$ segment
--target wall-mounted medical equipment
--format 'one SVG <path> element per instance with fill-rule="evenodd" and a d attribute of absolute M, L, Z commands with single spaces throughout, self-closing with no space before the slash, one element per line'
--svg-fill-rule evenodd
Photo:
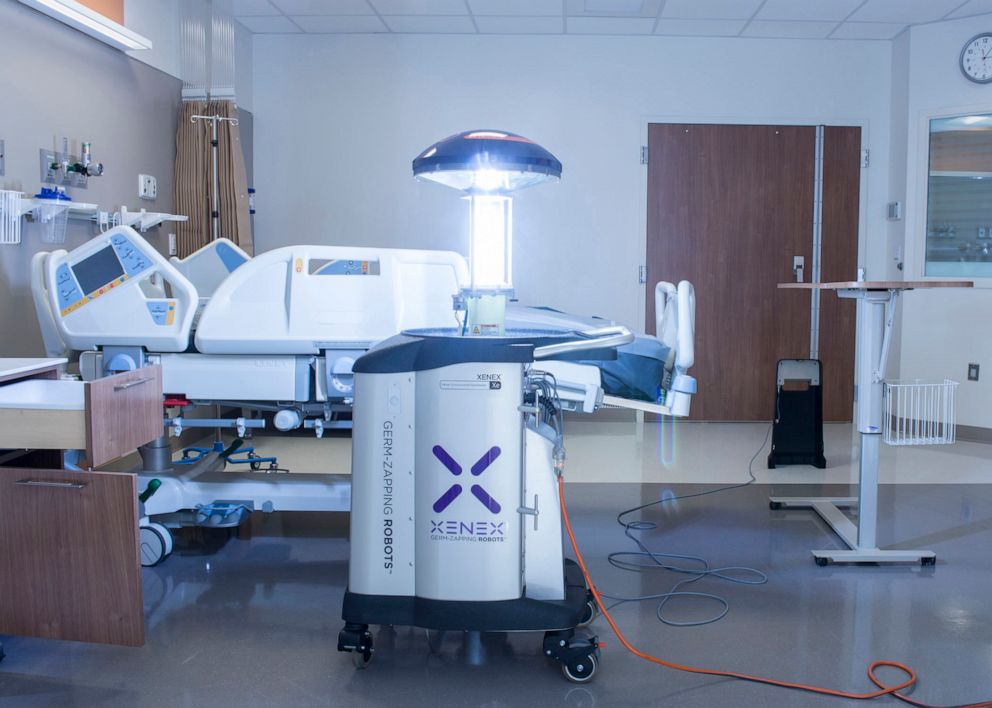
<path fill-rule="evenodd" d="M 30 215 L 35 222 L 42 225 L 41 241 L 48 243 L 63 243 L 65 238 L 68 216 L 81 216 L 88 218 L 97 212 L 98 206 L 94 204 L 78 202 L 68 197 L 63 190 L 43 188 L 40 192 L 32 197 L 28 197 L 19 191 L 0 190 L 0 244 L 17 244 L 21 242 L 23 216 Z"/>
<path fill-rule="evenodd" d="M 462 192 L 469 202 L 470 234 L 470 281 L 460 294 L 460 301 L 456 306 L 465 310 L 465 333 L 475 335 L 501 334 L 504 327 L 507 296 L 512 295 L 512 194 L 521 189 L 561 178 L 562 164 L 548 151 L 524 137 L 500 130 L 473 130 L 451 136 L 429 147 L 413 160 L 413 174 L 417 179 L 432 181 Z"/>
<path fill-rule="evenodd" d="M 67 187 L 87 188 L 88 177 L 95 177 L 102 176 L 104 172 L 104 165 L 92 159 L 92 146 L 90 142 L 82 142 L 80 146 L 80 152 L 78 156 L 70 154 L 68 137 L 63 137 L 63 143 L 61 153 L 43 147 L 40 151 L 41 169 L 41 182 Z"/>

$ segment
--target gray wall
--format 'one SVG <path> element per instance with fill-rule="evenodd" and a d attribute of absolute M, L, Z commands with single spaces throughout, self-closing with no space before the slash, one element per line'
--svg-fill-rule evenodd
<path fill-rule="evenodd" d="M 180 80 L 138 61 L 13 0 L 0 0 L 0 109 L 0 138 L 6 141 L 6 171 L 0 178 L 0 187 L 34 193 L 41 187 L 38 152 L 41 147 L 61 147 L 62 136 L 68 136 L 74 152 L 80 141 L 92 141 L 94 159 L 105 163 L 106 175 L 90 179 L 88 189 L 69 189 L 74 200 L 96 203 L 106 210 L 143 207 L 151 211 L 172 212 L 176 121 L 181 89 Z M 96 234 L 94 224 L 70 219 L 66 246 L 54 246 L 40 242 L 40 226 L 25 220 L 21 245 L 0 246 L 0 356 L 39 356 L 44 354 L 30 293 L 30 261 L 34 252 L 62 247 L 72 249 Z M 150 173 L 158 178 L 158 199 L 152 202 L 137 199 L 137 173 Z M 168 224 L 145 234 L 162 251 L 167 247 Z"/>

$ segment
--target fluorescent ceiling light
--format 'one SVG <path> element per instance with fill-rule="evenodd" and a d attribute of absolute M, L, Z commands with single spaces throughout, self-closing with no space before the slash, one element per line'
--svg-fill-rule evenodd
<path fill-rule="evenodd" d="M 120 50 L 152 49 L 152 40 L 132 31 L 74 0 L 18 0 L 22 3 Z"/>

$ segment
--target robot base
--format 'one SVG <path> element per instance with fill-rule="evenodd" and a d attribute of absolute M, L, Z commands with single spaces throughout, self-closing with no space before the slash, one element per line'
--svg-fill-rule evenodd
<path fill-rule="evenodd" d="M 501 601 L 448 601 L 409 596 L 364 595 L 345 591 L 342 616 L 347 624 L 338 637 L 338 650 L 352 652 L 357 667 L 363 668 L 370 662 L 373 652 L 370 624 L 413 626 L 434 630 L 523 632 L 528 631 L 545 631 L 542 653 L 560 663 L 564 676 L 574 682 L 590 681 L 598 665 L 599 651 L 597 637 L 575 637 L 575 628 L 585 626 L 594 617 L 594 609 L 590 604 L 590 595 L 578 565 L 567 559 L 564 563 L 565 599 L 555 601 L 537 600 L 525 597 Z"/>

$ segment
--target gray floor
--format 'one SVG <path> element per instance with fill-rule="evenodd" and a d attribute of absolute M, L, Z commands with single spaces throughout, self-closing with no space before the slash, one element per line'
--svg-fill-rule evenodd
<path fill-rule="evenodd" d="M 261 515 L 253 521 L 251 537 L 188 542 L 160 567 L 144 571 L 148 631 L 146 647 L 132 649 L 3 637 L 8 656 L 0 666 L 0 706 L 331 706 L 568 706 L 846 705 L 853 702 L 686 674 L 650 665 L 624 652 L 600 618 L 593 626 L 606 643 L 599 674 L 590 685 L 572 686 L 539 655 L 540 635 L 488 636 L 482 656 L 465 650 L 462 636 L 448 636 L 438 654 L 431 654 L 422 629 L 378 630 L 376 658 L 366 671 L 355 672 L 348 657 L 335 652 L 339 605 L 346 579 L 348 550 L 345 515 Z M 840 493 L 847 488 L 761 485 L 667 505 L 644 515 L 660 525 L 643 537 L 654 550 L 701 555 L 718 565 L 752 565 L 769 573 L 767 585 L 741 587 L 706 578 L 691 589 L 718 593 L 731 602 L 730 614 L 716 624 L 694 628 L 670 628 L 657 622 L 654 603 L 622 607 L 615 613 L 629 637 L 640 648 L 673 660 L 853 690 L 869 690 L 864 668 L 874 658 L 904 661 L 921 673 L 915 699 L 949 705 L 992 696 L 992 485 L 883 486 L 879 535 L 881 546 L 930 548 L 938 553 L 937 567 L 815 567 L 808 549 L 836 545 L 823 523 L 804 511 L 768 511 L 768 494 Z M 567 489 L 579 537 L 601 590 L 640 595 L 667 590 L 674 581 L 670 574 L 637 575 L 616 570 L 605 562 L 607 552 L 631 547 L 614 522 L 615 511 L 659 497 L 662 485 L 572 484 Z M 668 607 L 671 617 L 696 618 L 715 608 L 696 603 Z M 676 484 L 675 494 L 701 488 Z M 897 701 L 887 697 L 874 703 L 892 706 Z"/>

